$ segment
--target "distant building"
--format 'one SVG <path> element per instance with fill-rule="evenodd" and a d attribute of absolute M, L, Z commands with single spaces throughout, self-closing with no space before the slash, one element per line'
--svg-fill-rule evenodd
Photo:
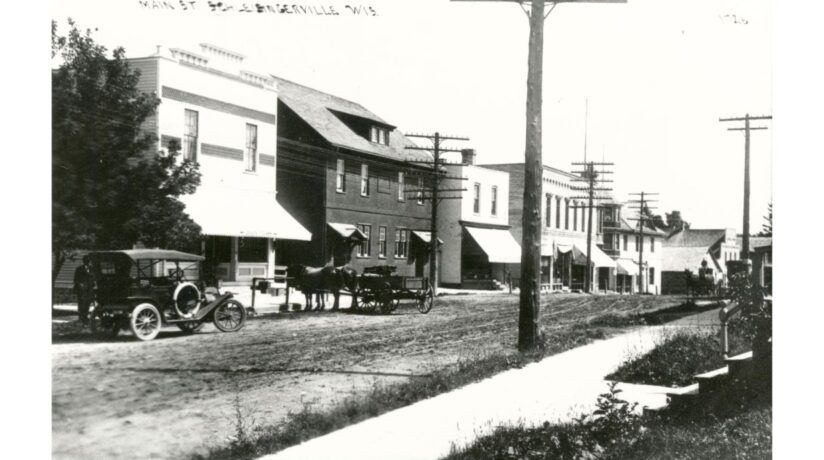
<path fill-rule="evenodd" d="M 272 77 L 279 89 L 278 97 L 277 174 L 279 199 L 290 213 L 313 234 L 310 242 L 285 241 L 277 246 L 285 262 L 316 266 L 348 264 L 359 272 L 370 265 L 395 265 L 399 275 L 428 277 L 429 243 L 431 209 L 425 189 L 430 185 L 431 157 L 426 152 L 405 149 L 413 144 L 395 127 L 357 103 L 277 77 Z"/>
<path fill-rule="evenodd" d="M 735 230 L 731 228 L 727 229 L 693 229 L 685 228 L 671 234 L 664 240 L 662 266 L 662 294 L 677 294 L 686 293 L 687 289 L 685 277 L 685 270 L 689 270 L 694 274 L 698 274 L 700 268 L 717 283 L 726 281 L 726 261 L 739 260 L 740 249 L 737 242 Z"/>
<path fill-rule="evenodd" d="M 575 181 L 579 176 L 548 166 L 543 166 L 543 188 L 541 226 L 542 230 L 541 245 L 541 286 L 544 291 L 583 291 L 585 282 L 587 253 L 587 227 L 589 220 L 585 200 L 579 198 L 581 183 Z M 522 241 L 523 198 L 524 186 L 524 163 L 484 165 L 482 167 L 508 172 L 510 177 L 509 198 L 509 222 L 511 226 L 511 232 L 516 241 Z M 599 274 L 601 267 L 614 270 L 617 263 L 598 248 L 602 237 L 598 223 L 597 211 L 593 211 L 593 227 L 591 249 L 592 291 L 597 291 L 600 285 Z M 519 276 L 519 267 L 513 270 L 513 276 Z"/>
<path fill-rule="evenodd" d="M 510 232 L 509 217 L 509 173 L 474 165 L 474 150 L 463 150 L 463 165 L 447 165 L 447 176 L 453 178 L 444 180 L 441 188 L 455 191 L 443 193 L 456 198 L 441 201 L 438 210 L 438 236 L 444 243 L 441 250 L 440 280 L 443 285 L 473 289 L 495 289 L 503 287 L 507 280 L 507 273 L 513 273 L 517 278 L 517 267 L 520 262 L 521 248 Z"/>
<path fill-rule="evenodd" d="M 667 234 L 646 223 L 643 228 L 643 235 L 637 222 L 632 225 L 622 216 L 622 204 L 613 202 L 608 202 L 601 205 L 600 214 L 600 230 L 603 234 L 603 244 L 602 251 L 616 260 L 616 269 L 612 271 L 605 267 L 599 268 L 599 289 L 610 290 L 622 293 L 642 293 L 661 294 L 662 261 L 663 243 Z M 643 244 L 643 269 L 638 265 L 640 252 Z M 641 277 L 641 286 L 639 287 L 638 277 Z"/>
<path fill-rule="evenodd" d="M 309 240 L 312 236 L 276 200 L 277 114 L 277 88 L 273 78 L 244 69 L 244 55 L 203 42 L 198 52 L 174 48 L 159 48 L 156 55 L 128 60 L 130 66 L 140 71 L 139 88 L 160 98 L 161 102 L 155 114 L 144 122 L 144 128 L 157 137 L 157 150 L 166 149 L 173 140 L 181 147 L 183 156 L 200 164 L 201 184 L 194 194 L 181 197 L 187 212 L 202 228 L 205 239 L 201 248 L 207 260 L 216 263 L 217 276 L 227 281 L 247 281 L 254 277 L 272 276 L 274 266 L 279 260 L 275 251 L 275 241 L 292 240 Z"/>

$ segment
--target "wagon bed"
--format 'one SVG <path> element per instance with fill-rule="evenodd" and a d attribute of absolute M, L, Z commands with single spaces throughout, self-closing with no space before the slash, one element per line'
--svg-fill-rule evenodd
<path fill-rule="evenodd" d="M 382 313 L 390 313 L 398 308 L 401 300 L 413 300 L 420 312 L 426 314 L 431 310 L 434 302 L 434 294 L 427 278 L 419 277 L 412 277 L 393 275 L 395 270 L 394 266 L 383 265 L 374 267 L 367 267 L 362 275 L 358 278 L 359 286 L 357 295 L 360 300 L 360 308 L 367 311 L 374 311 L 378 310 Z"/>

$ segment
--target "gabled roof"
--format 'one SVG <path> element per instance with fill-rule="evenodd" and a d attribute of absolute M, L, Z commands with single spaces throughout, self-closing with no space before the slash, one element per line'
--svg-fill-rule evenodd
<path fill-rule="evenodd" d="M 726 234 L 726 229 L 682 229 L 669 236 L 664 242 L 664 246 L 669 247 L 698 247 L 708 249 L 720 240 L 725 238 Z"/>
<path fill-rule="evenodd" d="M 639 233 L 637 226 L 630 225 L 623 217 L 620 219 L 619 226 L 618 230 L 624 232 L 635 233 Z M 644 226 L 644 235 L 655 236 L 659 236 L 666 237 L 667 233 L 659 229 L 653 227 L 647 223 Z"/>
<path fill-rule="evenodd" d="M 749 242 L 750 250 L 752 251 L 758 248 L 772 245 L 772 237 L 762 237 L 752 236 L 749 238 Z M 737 236 L 736 240 L 739 247 L 743 247 L 743 236 Z"/>
<path fill-rule="evenodd" d="M 708 253 L 708 247 L 667 247 L 662 254 L 662 271 L 672 271 L 681 272 L 687 269 L 695 272 L 701 265 L 701 261 L 706 257 L 712 264 L 716 270 L 723 271 L 723 267 L 721 267 L 718 261 Z"/>
<path fill-rule="evenodd" d="M 389 145 L 374 143 L 353 131 L 336 113 L 357 117 L 387 128 L 394 128 L 393 126 L 359 104 L 336 96 L 313 89 L 273 75 L 278 88 L 278 99 L 293 111 L 327 141 L 334 146 L 397 160 L 431 160 L 430 156 L 425 152 L 405 149 L 405 147 L 415 145 L 398 130 L 391 131 L 389 138 Z"/>

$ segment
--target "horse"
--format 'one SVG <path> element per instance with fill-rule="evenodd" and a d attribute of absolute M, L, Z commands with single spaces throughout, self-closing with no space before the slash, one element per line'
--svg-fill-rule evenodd
<path fill-rule="evenodd" d="M 316 311 L 325 309 L 325 300 L 322 294 L 330 291 L 334 297 L 333 311 L 338 310 L 340 293 L 341 289 L 346 289 L 353 295 L 352 307 L 357 309 L 357 272 L 348 266 L 335 267 L 331 266 L 319 267 L 310 267 L 299 264 L 287 267 L 287 273 L 294 279 L 293 286 L 300 288 L 306 299 L 306 310 L 312 310 L 312 294 L 316 294 Z"/>

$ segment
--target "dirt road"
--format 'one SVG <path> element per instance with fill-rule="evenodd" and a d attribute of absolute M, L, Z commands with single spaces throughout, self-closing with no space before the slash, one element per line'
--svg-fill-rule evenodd
<path fill-rule="evenodd" d="M 287 313 L 251 319 L 238 333 L 221 333 L 209 324 L 201 333 L 189 336 L 166 328 L 154 342 L 136 342 L 124 332 L 118 340 L 98 343 L 85 333 L 63 333 L 53 327 L 53 458 L 180 458 L 224 443 L 233 432 L 235 410 L 238 406 L 249 420 L 271 424 L 307 404 L 325 406 L 336 402 L 353 393 L 366 392 L 374 385 L 399 381 L 451 365 L 460 359 L 487 353 L 509 353 L 516 348 L 518 296 L 502 295 L 489 296 L 473 295 L 443 297 L 428 315 L 419 314 L 413 305 L 402 305 L 393 315 L 361 315 L 344 312 Z M 545 297 L 541 320 L 545 329 L 563 328 L 606 313 L 644 312 L 678 305 L 682 299 L 675 297 L 555 295 Z"/>

